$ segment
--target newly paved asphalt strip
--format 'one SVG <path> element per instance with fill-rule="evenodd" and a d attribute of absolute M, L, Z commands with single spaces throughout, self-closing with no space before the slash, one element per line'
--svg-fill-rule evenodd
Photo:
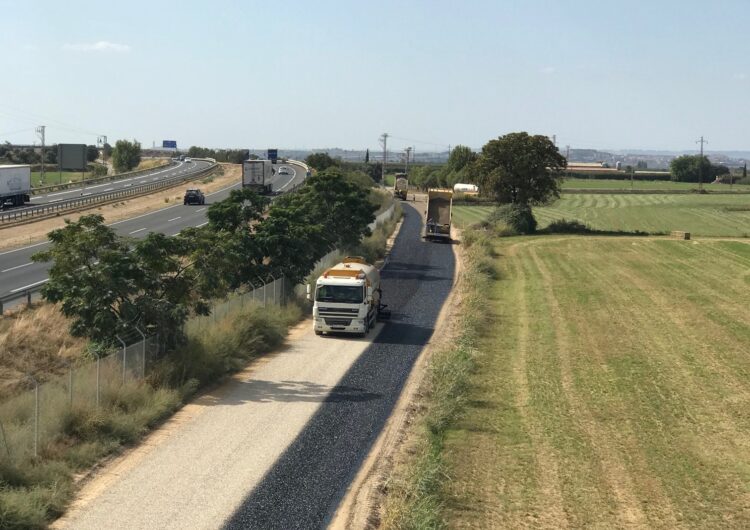
<path fill-rule="evenodd" d="M 145 237 L 149 232 L 162 232 L 172 236 L 187 227 L 201 226 L 206 223 L 206 210 L 212 203 L 226 198 L 232 189 L 239 189 L 239 181 L 237 184 L 218 192 L 208 195 L 206 204 L 201 206 L 179 204 L 111 224 L 119 234 L 137 238 Z M 0 251 L 0 297 L 17 292 L 41 284 L 48 278 L 49 263 L 31 263 L 31 255 L 47 248 L 48 243 L 43 242 L 12 250 Z M 285 191 L 302 182 L 305 177 L 305 171 L 303 167 L 290 164 L 286 164 L 292 171 L 292 175 L 275 175 L 272 183 L 274 191 L 281 188 Z M 185 182 L 183 188 L 196 187 L 195 183 Z M 10 303 L 5 307 L 11 307 Z"/>
<path fill-rule="evenodd" d="M 451 289 L 454 270 L 454 256 L 450 245 L 420 241 L 421 216 L 410 206 L 406 206 L 404 222 L 389 263 L 382 275 L 383 300 L 393 312 L 391 321 L 386 324 L 371 344 L 325 397 L 322 405 L 300 434 L 246 498 L 225 526 L 226 529 L 262 528 L 267 529 L 323 528 L 328 523 L 343 495 L 389 416 L 415 361 L 432 334 L 439 312 Z M 276 395 L 271 391 L 268 399 L 295 399 L 295 395 L 279 391 Z M 333 341 L 346 339 L 328 338 Z"/>
<path fill-rule="evenodd" d="M 104 470 L 104 475 L 85 486 L 79 503 L 54 528 L 88 529 L 109 528 L 117 529 L 324 528 L 393 408 L 415 360 L 433 332 L 438 313 L 451 288 L 455 261 L 450 245 L 420 241 L 421 216 L 407 205 L 404 225 L 393 250 L 391 262 L 383 274 L 384 301 L 393 309 L 393 322 L 378 325 L 368 338 L 316 337 L 309 327 L 294 333 L 285 349 L 260 361 L 236 379 L 202 397 L 182 411 L 131 456 Z"/>

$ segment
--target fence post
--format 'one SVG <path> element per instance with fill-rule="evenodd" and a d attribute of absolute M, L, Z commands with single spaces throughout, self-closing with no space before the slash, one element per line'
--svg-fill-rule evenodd
<path fill-rule="evenodd" d="M 142 337 L 142 365 L 141 367 L 142 371 L 141 375 L 141 379 L 145 379 L 146 359 L 146 337 L 144 333 L 136 326 L 135 328 Z"/>
<path fill-rule="evenodd" d="M 259 277 L 257 277 L 261 282 L 263 285 L 263 307 L 267 306 L 266 305 L 266 284 L 264 280 Z"/>
<path fill-rule="evenodd" d="M 72 364 L 69 368 L 69 403 L 71 408 L 72 408 L 73 402 L 73 367 Z"/>
<path fill-rule="evenodd" d="M 96 369 L 96 406 L 99 407 L 100 405 L 100 364 L 101 358 L 97 356 Z"/>
<path fill-rule="evenodd" d="M 29 289 L 26 293 L 27 297 L 27 305 L 30 306 L 31 306 L 32 300 L 31 301 L 32 295 L 32 293 Z"/>
<path fill-rule="evenodd" d="M 32 377 L 35 384 L 35 406 L 34 429 L 34 457 L 38 456 L 39 425 L 39 383 Z"/>
<path fill-rule="evenodd" d="M 124 385 L 126 378 L 126 349 L 127 347 L 125 343 L 120 337 L 116 335 L 116 337 L 121 343 L 123 347 L 122 366 L 123 364 L 122 373 L 122 381 Z"/>
<path fill-rule="evenodd" d="M 274 277 L 273 284 L 274 304 L 277 305 L 281 305 L 279 302 L 277 294 L 277 281 Z M 273 274 L 272 277 L 273 279 Z"/>
<path fill-rule="evenodd" d="M 4 446 L 5 446 L 6 454 L 10 462 L 11 458 L 10 452 L 5 433 L 2 421 L 0 421 L 0 434 L 2 434 L 2 438 Z"/>

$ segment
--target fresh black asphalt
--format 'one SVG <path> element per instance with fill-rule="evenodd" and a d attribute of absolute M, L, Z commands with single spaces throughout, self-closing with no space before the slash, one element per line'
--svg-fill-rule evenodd
<path fill-rule="evenodd" d="M 383 301 L 392 311 L 392 318 L 335 387 L 299 436 L 278 460 L 259 485 L 249 493 L 241 506 L 225 525 L 225 529 L 308 529 L 325 527 L 334 513 L 346 490 L 392 411 L 416 359 L 432 334 L 440 311 L 451 289 L 455 264 L 450 244 L 423 242 L 420 237 L 421 217 L 412 205 L 404 203 L 404 222 L 391 254 L 391 259 L 382 274 Z M 349 340 L 345 337 L 331 337 L 327 340 Z"/>

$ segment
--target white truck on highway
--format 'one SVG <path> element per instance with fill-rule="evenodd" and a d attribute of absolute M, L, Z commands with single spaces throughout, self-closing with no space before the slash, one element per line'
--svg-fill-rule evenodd
<path fill-rule="evenodd" d="M 29 165 L 4 165 L 0 167 L 0 210 L 6 206 L 21 206 L 30 201 L 31 181 L 31 171 Z"/>
<path fill-rule="evenodd" d="M 326 270 L 316 281 L 314 290 L 313 327 L 317 336 L 326 333 L 351 333 L 364 337 L 375 324 L 379 317 L 387 318 L 389 313 L 381 303 L 380 273 L 378 269 L 365 261 L 362 257 L 351 256 L 344 258 L 342 262 Z M 308 285 L 308 299 L 312 298 L 310 285 Z"/>
<path fill-rule="evenodd" d="M 247 160 L 243 162 L 242 179 L 242 186 L 251 188 L 259 194 L 268 194 L 272 192 L 272 188 L 271 179 L 274 173 L 271 160 Z"/>

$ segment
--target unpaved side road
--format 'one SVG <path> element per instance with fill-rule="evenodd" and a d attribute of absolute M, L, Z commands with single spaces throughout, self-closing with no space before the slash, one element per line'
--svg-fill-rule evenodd
<path fill-rule="evenodd" d="M 383 272 L 384 300 L 393 311 L 393 322 L 378 326 L 369 340 L 340 337 L 316 337 L 306 325 L 291 335 L 287 349 L 252 366 L 229 384 L 185 408 L 129 457 L 107 468 L 107 472 L 90 482 L 69 514 L 54 526 L 60 528 L 320 528 L 326 526 L 389 416 L 417 358 L 431 338 L 440 310 L 452 287 L 455 264 L 451 246 L 421 242 L 421 214 L 407 204 L 401 231 L 392 250 L 390 263 Z"/>

